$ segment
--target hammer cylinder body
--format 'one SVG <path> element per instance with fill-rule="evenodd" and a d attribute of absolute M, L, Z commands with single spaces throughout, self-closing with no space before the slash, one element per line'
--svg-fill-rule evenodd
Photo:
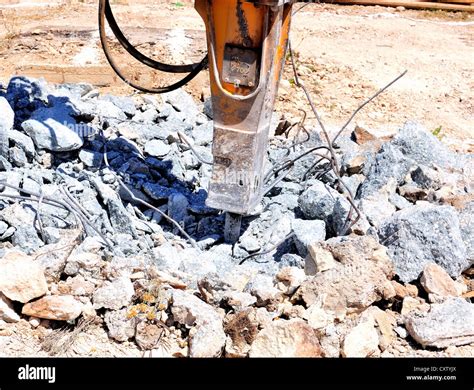
<path fill-rule="evenodd" d="M 195 7 L 205 22 L 207 34 L 214 127 L 213 149 L 214 165 L 206 204 L 211 207 L 239 214 L 249 214 L 261 200 L 265 157 L 267 148 L 269 129 L 274 102 L 287 49 L 291 16 L 292 0 L 245 1 L 241 0 L 195 0 Z"/>

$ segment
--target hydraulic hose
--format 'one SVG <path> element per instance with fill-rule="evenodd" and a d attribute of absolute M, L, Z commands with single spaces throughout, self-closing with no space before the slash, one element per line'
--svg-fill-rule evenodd
<path fill-rule="evenodd" d="M 111 10 L 109 0 L 99 0 L 99 34 L 102 47 L 107 60 L 114 71 L 125 83 L 138 90 L 148 93 L 165 93 L 174 90 L 183 86 L 197 76 L 197 74 L 207 66 L 207 55 L 199 64 L 183 65 L 170 65 L 161 63 L 143 55 L 127 40 L 118 26 Z M 137 84 L 130 80 L 121 72 L 112 56 L 107 40 L 105 28 L 105 21 L 106 17 L 114 34 L 126 51 L 139 61 L 144 64 L 155 69 L 170 73 L 184 73 L 189 71 L 188 75 L 175 83 L 167 86 L 154 88 L 148 88 Z"/>

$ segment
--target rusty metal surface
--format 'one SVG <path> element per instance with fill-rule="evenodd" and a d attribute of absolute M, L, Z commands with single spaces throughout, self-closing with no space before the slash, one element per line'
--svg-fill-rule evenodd
<path fill-rule="evenodd" d="M 225 221 L 224 238 L 226 243 L 233 244 L 239 240 L 240 235 L 242 220 L 242 215 L 233 213 L 227 212 L 225 216 Z"/>
<path fill-rule="evenodd" d="M 229 45 L 224 46 L 225 47 L 222 77 L 224 82 L 230 83 L 237 85 L 249 87 L 253 87 L 257 84 L 258 80 L 259 67 L 258 60 L 258 53 L 252 49 L 241 48 Z"/>

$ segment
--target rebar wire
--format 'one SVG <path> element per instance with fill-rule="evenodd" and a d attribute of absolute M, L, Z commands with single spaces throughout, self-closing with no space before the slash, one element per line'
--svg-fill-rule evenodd
<path fill-rule="evenodd" d="M 340 169 L 334 147 L 335 142 L 340 135 L 352 121 L 359 111 L 376 98 L 407 73 L 407 69 L 393 80 L 357 107 L 350 117 L 338 132 L 332 140 L 331 140 L 323 122 L 314 104 L 308 91 L 304 85 L 300 80 L 297 71 L 294 55 L 290 40 L 289 45 L 289 53 L 292 67 L 295 79 L 295 85 L 302 89 L 321 129 L 327 144 L 327 149 L 331 155 L 329 159 L 331 166 L 331 168 L 335 175 L 338 188 L 341 192 L 345 191 L 347 200 L 350 202 L 351 207 L 343 227 L 337 234 L 340 235 L 345 235 L 350 228 L 362 217 L 361 212 L 355 204 L 354 196 L 345 183 L 341 180 Z M 357 217 L 352 221 L 352 215 L 354 211 L 357 213 Z M 308 172 L 305 172 L 306 177 Z"/>
<path fill-rule="evenodd" d="M 296 152 L 296 147 L 302 145 L 310 140 L 310 134 L 304 125 L 307 115 L 306 110 L 299 109 L 303 114 L 302 118 L 298 122 L 291 124 L 285 131 L 284 133 L 287 139 L 291 130 L 296 126 L 298 126 L 297 132 L 291 145 L 280 148 L 280 150 L 286 150 L 286 154 L 282 157 L 271 166 L 264 175 L 263 183 L 267 183 L 271 178 L 271 177 L 276 175 L 284 169 L 289 167 L 288 171 L 278 177 L 278 181 L 274 181 L 274 184 L 267 186 L 264 190 L 263 195 L 267 194 L 272 188 L 286 177 L 291 171 L 293 164 L 286 165 L 283 169 L 278 166 L 291 160 L 286 159 L 291 153 L 291 149 Z M 302 131 L 306 134 L 306 139 L 302 140 L 297 139 Z"/>
<path fill-rule="evenodd" d="M 213 165 L 213 162 L 206 161 L 201 155 L 197 152 L 192 144 L 187 138 L 181 131 L 177 131 L 177 133 L 182 142 L 184 142 L 190 149 L 196 157 L 201 163 L 209 165 Z"/>
<path fill-rule="evenodd" d="M 341 180 L 340 169 L 334 147 L 335 141 L 348 126 L 359 112 L 367 105 L 375 99 L 392 85 L 406 74 L 406 70 L 360 105 L 356 109 L 334 137 L 332 141 L 314 104 L 308 91 L 304 85 L 300 80 L 298 75 L 293 50 L 289 41 L 289 52 L 296 85 L 302 89 L 326 140 L 327 146 L 320 146 L 309 149 L 290 159 L 284 159 L 290 154 L 288 153 L 265 174 L 265 181 L 269 180 L 271 176 L 278 175 L 279 172 L 287 170 L 280 175 L 264 190 L 264 194 L 268 193 L 273 187 L 284 179 L 290 172 L 295 163 L 300 159 L 312 153 L 320 157 L 305 173 L 303 177 L 305 184 L 309 178 L 312 171 L 324 160 L 328 161 L 330 167 L 321 169 L 317 177 L 318 179 L 331 171 L 335 174 L 337 185 L 339 190 L 346 193 L 346 198 L 350 205 L 350 209 L 347 215 L 343 225 L 336 234 L 339 235 L 345 235 L 350 228 L 356 224 L 362 215 L 355 202 L 352 192 L 345 183 Z M 238 263 L 242 264 L 247 260 L 257 256 L 261 256 L 270 253 L 282 243 L 291 238 L 294 233 L 291 233 L 280 242 L 270 248 L 247 256 Z M 316 152 L 324 148 L 330 155 L 324 155 Z M 292 124 L 286 131 L 287 135 L 292 130 L 295 124 Z M 353 220 L 352 218 L 354 210 L 358 216 Z M 304 6 L 295 12 L 295 13 L 301 10 Z M 287 150 L 290 151 L 291 147 Z"/>
<path fill-rule="evenodd" d="M 333 146 L 335 142 L 340 135 L 347 127 L 352 121 L 359 111 L 360 111 L 368 104 L 376 98 L 386 90 L 392 85 L 400 79 L 407 74 L 408 70 L 406 70 L 403 72 L 390 82 L 365 101 L 353 112 L 351 116 L 338 132 L 334 137 L 332 141 Z"/>
<path fill-rule="evenodd" d="M 291 239 L 296 235 L 292 232 L 287 235 L 281 240 L 275 244 L 268 248 L 262 251 L 257 252 L 249 255 L 243 258 L 239 263 L 239 265 L 241 265 L 246 261 L 254 257 L 261 256 L 271 253 L 272 251 L 276 249 L 282 244 Z"/>
<path fill-rule="evenodd" d="M 47 204 L 56 207 L 62 208 L 70 212 L 74 216 L 77 225 L 81 224 L 84 232 L 87 234 L 86 226 L 89 226 L 104 242 L 109 248 L 113 248 L 111 243 L 100 230 L 96 228 L 92 222 L 79 210 L 77 208 L 75 204 L 71 203 L 68 198 L 59 200 L 45 195 L 41 192 L 39 193 L 15 186 L 0 180 L 0 188 L 7 187 L 28 195 L 30 197 L 18 195 L 0 193 L 0 197 L 31 202 L 37 202 L 41 204 Z"/>

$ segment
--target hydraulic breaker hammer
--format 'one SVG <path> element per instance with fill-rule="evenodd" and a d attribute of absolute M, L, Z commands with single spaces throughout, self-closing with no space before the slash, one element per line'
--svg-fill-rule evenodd
<path fill-rule="evenodd" d="M 213 148 L 214 165 L 206 202 L 208 206 L 233 213 L 227 217 L 238 221 L 233 228 L 231 220 L 226 230 L 228 240 L 233 241 L 240 231 L 238 216 L 250 213 L 261 200 L 265 159 L 272 112 L 287 48 L 292 4 L 288 1 L 196 0 L 194 5 L 206 24 L 208 48 L 208 56 L 214 125 Z"/>
<path fill-rule="evenodd" d="M 195 7 L 205 23 L 208 49 L 207 63 L 209 67 L 214 126 L 213 145 L 213 169 L 206 202 L 208 206 L 228 212 L 225 233 L 227 241 L 234 241 L 239 237 L 241 216 L 252 212 L 262 199 L 265 161 L 272 111 L 287 50 L 293 0 L 195 0 Z M 139 53 L 127 47 L 127 41 L 116 25 L 107 0 L 100 0 L 99 21 L 104 32 L 101 37 L 105 52 L 112 66 L 116 69 L 109 55 L 105 38 L 104 15 L 123 47 L 136 58 Z M 191 75 L 205 66 L 205 58 L 201 63 L 185 66 L 168 65 L 169 69 L 164 69 L 162 64 L 147 58 L 154 68 L 180 74 L 184 67 Z M 150 92 L 165 92 L 159 88 Z M 133 86 L 145 90 L 131 83 L 123 78 Z M 170 88 L 183 84 L 179 82 Z"/>

